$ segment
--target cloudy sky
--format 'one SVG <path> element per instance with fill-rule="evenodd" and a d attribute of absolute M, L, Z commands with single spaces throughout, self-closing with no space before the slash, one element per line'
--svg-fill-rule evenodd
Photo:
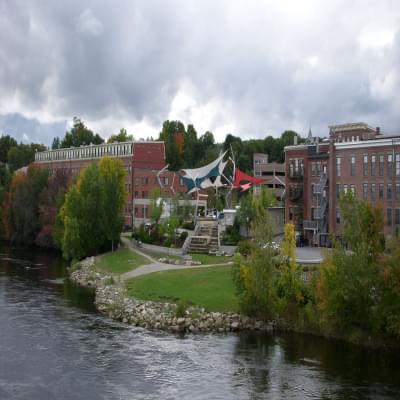
<path fill-rule="evenodd" d="M 243 138 L 277 136 L 286 129 L 293 129 L 305 136 L 311 124 L 313 134 L 326 135 L 330 124 L 363 121 L 388 133 L 400 133 L 400 0 L 336 0 L 270 0 L 179 0 L 103 1 L 99 0 L 37 1 L 0 0 L 0 133 L 11 134 L 19 140 L 40 142 L 50 145 L 54 136 L 63 136 L 75 115 L 81 117 L 91 129 L 106 137 L 124 127 L 137 138 L 157 135 L 165 119 L 181 119 L 185 124 L 193 123 L 200 135 L 210 129 L 220 142 L 230 132 Z"/>

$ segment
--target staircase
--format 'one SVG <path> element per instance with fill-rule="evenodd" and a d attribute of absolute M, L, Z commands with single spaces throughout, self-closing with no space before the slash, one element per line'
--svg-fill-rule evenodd
<path fill-rule="evenodd" d="M 190 238 L 190 242 L 188 248 L 188 253 L 214 253 L 218 251 L 219 247 L 219 240 L 218 223 L 216 220 L 204 219 L 199 219 L 196 225 L 195 234 Z"/>

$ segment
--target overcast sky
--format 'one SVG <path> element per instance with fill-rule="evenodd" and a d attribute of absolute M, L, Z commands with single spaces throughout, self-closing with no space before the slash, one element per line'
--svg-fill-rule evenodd
<path fill-rule="evenodd" d="M 41 142 L 50 145 L 54 136 L 63 136 L 75 115 L 81 117 L 91 129 L 106 138 L 124 127 L 138 139 L 149 136 L 157 137 L 165 119 L 179 119 L 186 124 L 193 123 L 200 135 L 209 129 L 221 142 L 228 132 L 246 138 L 270 135 L 277 136 L 286 129 L 293 129 L 306 136 L 310 125 L 315 135 L 326 136 L 330 124 L 363 121 L 388 133 L 400 133 L 400 0 L 340 1 L 316 0 L 236 1 L 232 0 L 80 1 L 34 1 L 0 0 L 0 133 L 11 134 L 19 140 Z"/>

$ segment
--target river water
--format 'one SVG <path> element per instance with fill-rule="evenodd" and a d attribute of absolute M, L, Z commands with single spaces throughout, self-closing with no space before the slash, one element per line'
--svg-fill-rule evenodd
<path fill-rule="evenodd" d="M 247 333 L 236 335 L 190 335 L 182 336 L 161 332 L 152 332 L 110 321 L 94 312 L 92 293 L 70 285 L 65 279 L 65 264 L 57 255 L 3 247 L 0 251 L 0 400 L 17 399 L 41 400 L 54 399 L 239 399 L 400 399 L 400 358 L 398 354 L 373 351 L 336 341 L 296 334 L 278 335 Z"/>

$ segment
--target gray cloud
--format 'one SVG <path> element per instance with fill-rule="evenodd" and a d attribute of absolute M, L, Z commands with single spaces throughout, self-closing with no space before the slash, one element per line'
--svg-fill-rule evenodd
<path fill-rule="evenodd" d="M 94 130 L 106 137 L 123 126 L 133 129 L 136 137 L 145 136 L 139 131 L 144 125 L 157 132 L 166 118 L 185 118 L 186 123 L 193 122 L 201 133 L 206 129 L 218 132 L 220 138 L 229 131 L 242 137 L 276 135 L 289 128 L 305 133 L 310 123 L 315 133 L 325 135 L 329 124 L 362 120 L 390 132 L 399 131 L 400 81 L 400 6 L 397 1 L 336 1 L 332 2 L 308 1 L 201 1 L 107 1 L 31 2 L 0 0 L 0 132 L 14 131 L 21 125 L 16 120 L 30 121 L 35 136 L 50 144 L 49 131 L 61 132 L 61 127 L 75 115 L 82 117 Z"/>

